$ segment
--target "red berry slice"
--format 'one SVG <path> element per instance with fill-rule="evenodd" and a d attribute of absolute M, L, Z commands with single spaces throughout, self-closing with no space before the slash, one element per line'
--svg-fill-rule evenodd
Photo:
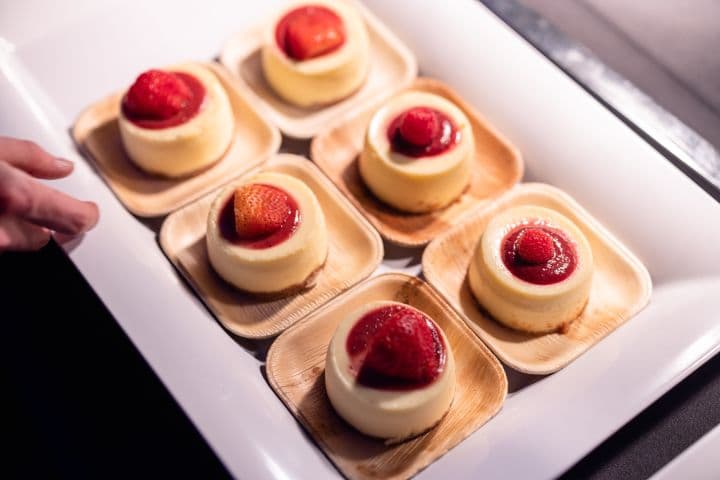
<path fill-rule="evenodd" d="M 421 313 L 408 307 L 395 310 L 377 332 L 371 342 L 362 369 L 368 368 L 375 372 L 385 376 L 415 383 L 431 381 L 437 374 L 440 364 L 440 356 L 437 350 L 438 340 L 437 333 L 428 319 Z"/>
<path fill-rule="evenodd" d="M 280 230 L 293 214 L 290 197 L 285 191 L 269 185 L 261 184 L 247 184 L 237 189 L 234 194 L 234 203 L 235 229 L 239 239 L 244 240 L 253 240 L 266 237 Z"/>
<path fill-rule="evenodd" d="M 345 41 L 344 25 L 339 16 L 329 9 L 319 6 L 304 6 L 290 12 L 280 21 L 278 29 L 285 33 L 277 36 L 283 37 L 280 42 L 281 47 L 289 57 L 301 61 L 324 55 L 340 47 Z"/>
<path fill-rule="evenodd" d="M 523 261 L 533 264 L 541 264 L 546 263 L 555 256 L 555 245 L 552 236 L 540 228 L 528 228 L 522 231 L 517 241 L 517 254 Z"/>
<path fill-rule="evenodd" d="M 127 92 L 124 101 L 124 109 L 134 117 L 156 120 L 166 120 L 176 115 L 189 104 L 193 96 L 191 89 L 176 74 L 154 69 L 141 74 Z"/>
<path fill-rule="evenodd" d="M 426 146 L 433 142 L 440 130 L 440 123 L 435 112 L 431 109 L 424 107 L 415 107 L 402 114 L 399 125 L 399 133 L 404 140 L 413 145 L 420 147 Z"/>

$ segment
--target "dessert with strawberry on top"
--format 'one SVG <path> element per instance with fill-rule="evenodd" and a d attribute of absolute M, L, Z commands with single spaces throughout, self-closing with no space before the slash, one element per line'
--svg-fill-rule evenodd
<path fill-rule="evenodd" d="M 425 92 L 411 90 L 400 94 L 386 102 L 372 117 L 366 131 L 364 147 L 359 158 L 359 172 L 368 189 L 381 201 L 403 212 L 424 213 L 444 208 L 458 198 L 468 186 L 475 149 L 471 124 L 464 113 L 450 101 L 440 96 Z"/>
<path fill-rule="evenodd" d="M 469 286 L 476 299 L 496 320 L 513 329 L 535 333 L 545 333 L 559 330 L 577 318 L 587 303 L 592 283 L 593 257 L 590 245 L 583 233 L 568 217 L 548 208 L 526 205 L 509 208 L 491 219 L 478 242 L 468 272 Z"/>
<path fill-rule="evenodd" d="M 311 287 L 316 274 L 324 264 L 328 249 L 327 229 L 323 212 L 312 190 L 299 179 L 282 173 L 265 172 L 224 188 L 213 203 L 208 216 L 206 241 L 210 263 L 215 271 L 226 281 L 241 290 L 257 295 L 274 297 L 286 295 Z"/>
<path fill-rule="evenodd" d="M 133 162 L 145 172 L 170 177 L 181 177 L 197 172 L 216 162 L 229 147 L 235 129 L 233 112 L 226 92 L 217 77 L 205 67 L 195 64 L 184 64 L 165 69 L 152 69 L 140 74 L 121 99 L 119 127 L 124 148 Z"/>
<path fill-rule="evenodd" d="M 423 312 L 406 304 L 389 301 L 376 301 L 364 306 L 348 315 L 339 325 L 330 343 L 326 359 L 325 378 L 326 390 L 331 403 L 339 415 L 361 432 L 374 437 L 398 441 L 421 434 L 436 425 L 449 409 L 455 391 L 455 368 L 453 354 L 441 328 Z"/>
<path fill-rule="evenodd" d="M 364 83 L 369 67 L 369 40 L 365 25 L 358 12 L 348 3 L 340 1 L 315 0 L 308 2 L 295 2 L 281 10 L 268 25 L 264 35 L 262 51 L 262 67 L 266 79 L 275 92 L 288 102 L 301 107 L 309 107 L 331 103 L 348 96 Z"/>

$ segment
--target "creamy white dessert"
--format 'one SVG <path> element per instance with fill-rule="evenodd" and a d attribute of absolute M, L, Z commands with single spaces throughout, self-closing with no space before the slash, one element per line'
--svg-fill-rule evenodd
<path fill-rule="evenodd" d="M 197 64 L 183 64 L 167 68 L 165 72 L 187 74 L 201 84 L 201 88 L 192 88 L 178 92 L 182 88 L 171 84 L 169 79 L 159 79 L 167 84 L 158 86 L 159 81 L 155 78 L 147 83 L 144 102 L 149 103 L 147 107 L 152 115 L 154 109 L 160 111 L 153 116 L 133 115 L 127 107 L 127 99 L 130 91 L 126 92 L 118 120 L 123 145 L 130 159 L 139 167 L 148 173 L 171 177 L 182 177 L 206 168 L 220 159 L 231 143 L 235 128 L 232 108 L 226 92 L 218 78 L 206 68 Z M 182 110 L 195 103 L 196 111 L 189 113 Z M 168 109 L 167 119 L 161 116 L 163 108 Z M 203 95 L 199 102 L 192 95 Z M 135 88 L 142 75 L 131 89 Z M 173 102 L 179 106 L 173 109 Z"/>
<path fill-rule="evenodd" d="M 441 328 L 422 312 L 405 304 L 387 301 L 377 301 L 365 305 L 347 316 L 339 325 L 328 348 L 325 370 L 325 383 L 328 396 L 337 413 L 360 432 L 371 436 L 398 441 L 423 433 L 438 423 L 450 408 L 455 388 L 455 365 L 452 352 Z"/>
<path fill-rule="evenodd" d="M 443 97 L 425 92 L 411 90 L 392 98 L 373 115 L 366 132 L 364 147 L 359 159 L 359 171 L 366 185 L 380 200 L 402 211 L 414 213 L 424 213 L 443 208 L 458 198 L 469 184 L 475 147 L 471 124 L 464 113 L 455 105 Z"/>
<path fill-rule="evenodd" d="M 270 172 L 265 172 L 225 187 L 212 204 L 208 217 L 206 238 L 209 260 L 214 270 L 229 283 L 244 291 L 256 294 L 273 296 L 291 293 L 312 286 L 315 275 L 324 264 L 328 251 L 328 237 L 324 214 L 312 190 L 299 179 L 285 174 Z"/>
<path fill-rule="evenodd" d="M 331 103 L 346 97 L 358 89 L 365 81 L 369 68 L 369 37 L 363 20 L 355 8 L 344 2 L 318 0 L 291 3 L 275 15 L 265 30 L 261 54 L 263 71 L 266 79 L 275 92 L 288 102 L 301 107 L 310 107 Z"/>
<path fill-rule="evenodd" d="M 579 316 L 587 303 L 592 283 L 593 259 L 591 247 L 583 234 L 572 221 L 554 210 L 532 206 L 519 206 L 507 210 L 494 217 L 488 224 L 478 243 L 468 270 L 468 279 L 471 290 L 478 301 L 494 318 L 507 326 L 518 330 L 535 333 L 544 333 L 558 330 Z"/>

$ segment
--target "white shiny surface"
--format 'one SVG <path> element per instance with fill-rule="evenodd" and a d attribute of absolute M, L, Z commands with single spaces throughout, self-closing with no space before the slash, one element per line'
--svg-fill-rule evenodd
<path fill-rule="evenodd" d="M 521 149 L 527 163 L 527 179 L 549 182 L 568 191 L 645 262 L 656 286 L 649 307 L 565 369 L 533 383 L 518 374 L 509 375 L 513 391 L 498 416 L 418 476 L 426 478 L 550 478 L 562 472 L 719 349 L 720 325 L 713 302 L 720 293 L 720 224 L 720 206 L 474 0 L 366 2 L 416 53 L 422 70 L 451 84 Z M 232 31 L 251 25 L 280 2 L 173 1 L 137 2 L 75 0 L 62 3 L 33 0 L 0 5 L 0 36 L 17 46 L 10 54 L 0 45 L 0 133 L 32 138 L 50 150 L 79 161 L 72 178 L 54 183 L 61 189 L 99 202 L 103 218 L 95 230 L 70 248 L 70 257 L 229 469 L 241 478 L 333 478 L 339 475 L 305 434 L 266 384 L 257 359 L 226 334 L 181 280 L 158 248 L 154 232 L 126 212 L 75 150 L 66 131 L 79 111 L 89 103 L 124 85 L 145 68 L 191 59 L 211 59 Z M 400 268 L 417 274 L 417 252 L 410 261 L 406 250 L 389 248 L 381 271 Z"/>

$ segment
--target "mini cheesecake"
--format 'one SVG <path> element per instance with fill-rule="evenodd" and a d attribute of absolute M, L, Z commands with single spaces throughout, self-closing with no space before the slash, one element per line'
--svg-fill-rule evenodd
<path fill-rule="evenodd" d="M 284 296 L 313 286 L 316 273 L 320 270 L 326 260 L 328 249 L 328 236 L 323 212 L 312 190 L 299 179 L 282 173 L 266 172 L 226 187 L 213 202 L 208 216 L 206 241 L 210 263 L 219 276 L 240 290 L 261 296 L 272 297 Z"/>
<path fill-rule="evenodd" d="M 436 425 L 448 411 L 454 395 L 455 385 L 455 366 L 452 352 L 442 330 L 435 322 L 422 312 L 405 304 L 388 301 L 377 301 L 368 304 L 348 315 L 339 325 L 328 348 L 325 370 L 325 385 L 330 402 L 339 415 L 359 431 L 370 436 L 399 441 L 421 434 Z"/>
<path fill-rule="evenodd" d="M 141 74 L 123 96 L 118 121 L 123 145 L 130 159 L 143 170 L 149 173 L 169 177 L 183 177 L 203 169 L 217 162 L 230 145 L 235 128 L 233 112 L 226 92 L 217 77 L 204 67 L 196 64 L 183 64 L 164 70 L 150 70 Z"/>
<path fill-rule="evenodd" d="M 541 207 L 521 206 L 509 209 L 499 214 L 489 222 L 476 247 L 468 272 L 469 285 L 476 299 L 496 320 L 513 329 L 534 333 L 545 333 L 560 330 L 580 315 L 587 302 L 592 283 L 593 265 L 592 251 L 586 238 L 573 222 L 556 211 Z"/>
<path fill-rule="evenodd" d="M 344 2 L 334 2 L 326 0 L 316 0 L 308 2 L 295 2 L 280 11 L 269 24 L 264 34 L 261 56 L 264 75 L 269 84 L 278 95 L 288 102 L 301 107 L 309 107 L 332 103 L 350 95 L 364 83 L 369 69 L 369 40 L 365 25 L 359 13 L 351 6 Z"/>
<path fill-rule="evenodd" d="M 444 208 L 459 197 L 469 184 L 474 151 L 474 142 L 471 125 L 464 113 L 451 102 L 440 96 L 420 91 L 409 91 L 392 98 L 373 115 L 367 128 L 364 145 L 359 161 L 359 169 L 362 179 L 375 196 L 385 203 L 401 211 L 413 213 L 424 213 Z"/>

